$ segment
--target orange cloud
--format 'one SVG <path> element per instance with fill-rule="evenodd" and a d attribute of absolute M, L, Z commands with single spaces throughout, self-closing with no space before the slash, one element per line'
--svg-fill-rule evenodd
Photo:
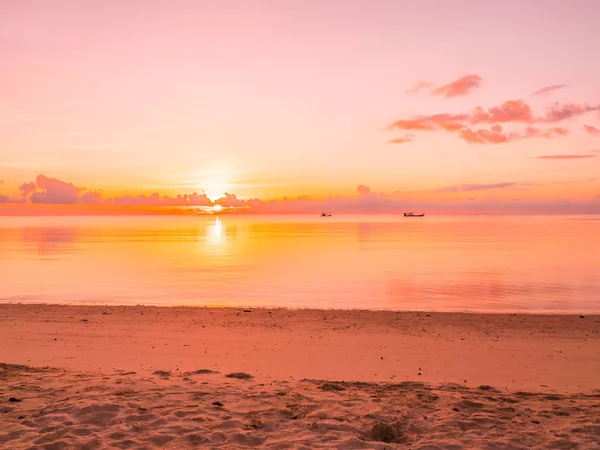
<path fill-rule="evenodd" d="M 488 129 L 472 129 L 466 128 L 459 131 L 460 138 L 471 144 L 486 144 L 491 143 L 498 144 L 521 139 L 538 137 L 549 138 L 566 135 L 569 131 L 566 128 L 554 127 L 548 130 L 543 130 L 533 127 L 529 127 L 525 129 L 524 133 L 505 132 L 501 126 L 497 124 Z"/>
<path fill-rule="evenodd" d="M 554 160 L 573 159 L 596 158 L 596 155 L 586 154 L 580 154 L 578 155 L 550 155 L 538 156 L 537 159 L 549 159 Z"/>
<path fill-rule="evenodd" d="M 480 107 L 476 108 L 469 118 L 470 124 L 489 123 L 524 122 L 531 123 L 535 121 L 531 108 L 521 100 L 511 100 L 505 102 L 498 106 L 490 108 L 487 111 Z"/>
<path fill-rule="evenodd" d="M 502 143 L 507 142 L 515 138 L 512 135 L 504 133 L 502 127 L 499 125 L 494 125 L 490 130 L 482 129 L 473 130 L 471 129 L 463 129 L 459 131 L 460 137 L 468 143 L 473 144 Z"/>
<path fill-rule="evenodd" d="M 557 84 L 555 85 L 550 85 L 542 88 L 533 92 L 533 95 L 544 95 L 550 92 L 557 90 L 562 89 L 568 86 L 567 84 Z"/>
<path fill-rule="evenodd" d="M 432 91 L 432 95 L 439 95 L 447 98 L 457 96 L 462 96 L 466 95 L 471 91 L 479 87 L 483 79 L 479 75 L 471 74 L 472 75 L 467 75 L 457 79 Z"/>
<path fill-rule="evenodd" d="M 413 136 L 408 134 L 404 136 L 404 137 L 392 139 L 393 140 L 388 141 L 388 144 L 401 144 L 410 142 L 413 140 Z"/>
<path fill-rule="evenodd" d="M 514 123 L 518 124 L 555 123 L 590 112 L 600 110 L 600 105 L 593 106 L 571 103 L 561 105 L 557 103 L 550 108 L 541 116 L 536 116 L 529 105 L 521 100 L 509 100 L 499 105 L 486 109 L 478 107 L 469 113 L 455 114 L 446 113 L 418 116 L 408 119 L 397 120 L 386 127 L 387 130 L 433 131 L 438 130 L 457 132 L 460 138 L 471 143 L 499 143 L 524 138 L 543 137 L 547 138 L 567 135 L 569 131 L 562 127 L 554 127 L 544 131 L 529 125 L 524 131 L 507 133 L 503 131 L 499 124 Z M 469 128 L 470 125 L 479 125 L 486 124 L 492 125 L 491 129 L 474 130 Z M 585 124 L 586 131 L 594 134 L 600 130 Z"/>
<path fill-rule="evenodd" d="M 600 130 L 592 126 L 588 125 L 584 125 L 584 129 L 589 133 L 595 135 L 600 134 Z"/>
<path fill-rule="evenodd" d="M 389 131 L 395 128 L 406 130 L 411 130 L 430 131 L 436 129 L 435 124 L 429 123 L 429 119 L 416 118 L 411 120 L 399 120 L 391 124 L 386 127 Z"/>

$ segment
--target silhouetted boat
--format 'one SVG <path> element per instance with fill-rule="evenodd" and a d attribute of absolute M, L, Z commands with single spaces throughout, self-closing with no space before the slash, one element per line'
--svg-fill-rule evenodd
<path fill-rule="evenodd" d="M 404 217 L 423 217 L 425 215 L 424 213 L 420 214 L 416 214 L 411 212 L 407 213 L 404 213 Z"/>
<path fill-rule="evenodd" d="M 331 217 L 331 213 L 321 213 L 321 217 Z"/>

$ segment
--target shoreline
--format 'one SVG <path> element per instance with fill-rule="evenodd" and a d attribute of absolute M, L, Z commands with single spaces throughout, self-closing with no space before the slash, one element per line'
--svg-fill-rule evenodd
<path fill-rule="evenodd" d="M 420 314 L 451 314 L 505 316 L 515 316 L 519 315 L 530 316 L 562 316 L 567 317 L 596 316 L 600 317 L 600 311 L 592 310 L 573 311 L 553 310 L 519 310 L 510 312 L 495 310 L 450 310 L 446 311 L 436 310 L 380 309 L 348 308 L 323 307 L 313 308 L 302 306 L 276 306 L 262 305 L 258 306 L 246 305 L 234 305 L 212 304 L 203 305 L 167 304 L 138 304 L 120 303 L 70 302 L 66 303 L 56 302 L 40 302 L 4 301 L 0 300 L 0 306 L 5 305 L 29 307 L 30 306 L 64 307 L 117 308 L 157 308 L 174 309 L 178 308 L 187 309 L 238 310 L 246 309 L 270 311 L 317 312 L 334 312 L 383 313 Z"/>

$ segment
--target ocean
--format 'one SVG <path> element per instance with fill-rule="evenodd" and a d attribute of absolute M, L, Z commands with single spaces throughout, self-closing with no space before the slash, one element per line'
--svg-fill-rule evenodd
<path fill-rule="evenodd" d="M 583 313 L 600 312 L 600 215 L 546 216 L 426 216 L 422 218 L 377 215 L 301 216 L 276 216 L 208 215 L 200 216 L 0 217 L 0 302 L 88 304 L 223 306 L 495 312 L 556 312 Z"/>

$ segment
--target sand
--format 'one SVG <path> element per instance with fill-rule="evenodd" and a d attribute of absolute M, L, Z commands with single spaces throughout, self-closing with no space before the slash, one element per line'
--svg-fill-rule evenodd
<path fill-rule="evenodd" d="M 410 448 L 414 449 L 503 448 L 600 448 L 600 316 L 504 315 L 298 310 L 22 305 L 0 304 L 0 447 L 13 449 L 114 448 L 240 448 L 251 446 L 274 448 Z"/>

